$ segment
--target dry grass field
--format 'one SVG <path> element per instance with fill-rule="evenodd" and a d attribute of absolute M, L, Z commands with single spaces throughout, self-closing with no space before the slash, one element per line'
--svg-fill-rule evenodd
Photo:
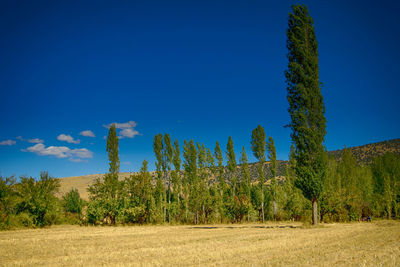
<path fill-rule="evenodd" d="M 283 223 L 228 225 L 174 226 L 137 226 L 103 227 L 57 226 L 44 229 L 5 231 L 0 233 L 0 265 L 9 266 L 89 266 L 108 265 L 117 266 L 140 265 L 165 266 L 216 265 L 233 266 L 252 265 L 281 266 L 285 265 L 306 266 L 365 266 L 400 266 L 400 222 L 390 221 L 379 221 L 371 223 L 327 224 L 317 228 L 307 228 L 295 223 Z"/>

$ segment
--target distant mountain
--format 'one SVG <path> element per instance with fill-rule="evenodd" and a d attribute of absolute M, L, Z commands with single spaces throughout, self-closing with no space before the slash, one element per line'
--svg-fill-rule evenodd
<path fill-rule="evenodd" d="M 360 146 L 346 148 L 352 152 L 356 159 L 358 163 L 363 164 L 371 164 L 374 158 L 377 156 L 383 155 L 387 152 L 391 152 L 396 154 L 400 154 L 400 138 L 395 139 L 374 143 L 368 144 Z M 338 150 L 330 151 L 327 153 L 339 160 L 341 157 L 343 149 Z"/>

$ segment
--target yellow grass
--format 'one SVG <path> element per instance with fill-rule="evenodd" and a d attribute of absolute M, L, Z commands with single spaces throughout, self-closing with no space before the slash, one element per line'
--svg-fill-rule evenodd
<path fill-rule="evenodd" d="M 58 226 L 45 229 L 8 231 L 0 232 L 0 265 L 13 266 L 96 266 L 101 265 L 124 266 L 130 265 L 181 266 L 193 265 L 256 266 L 262 265 L 273 266 L 309 266 L 313 265 L 324 266 L 381 266 L 400 266 L 400 222 L 389 221 L 368 223 L 330 224 L 315 228 L 305 228 L 298 224 L 289 223 L 273 224 L 212 225 L 194 226 L 146 226 L 100 227 Z"/>

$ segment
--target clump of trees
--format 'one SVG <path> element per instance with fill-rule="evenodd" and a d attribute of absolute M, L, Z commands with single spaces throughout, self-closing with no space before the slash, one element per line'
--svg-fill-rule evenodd
<path fill-rule="evenodd" d="M 93 224 L 174 223 L 182 223 L 199 224 L 225 222 L 237 223 L 245 221 L 286 220 L 310 220 L 313 211 L 312 201 L 297 183 L 306 179 L 298 177 L 299 164 L 294 144 L 292 147 L 284 178 L 277 179 L 276 147 L 272 137 L 267 138 L 264 128 L 259 125 L 253 130 L 251 146 L 254 155 L 259 161 L 255 167 L 259 170 L 256 175 L 251 175 L 246 151 L 243 146 L 238 165 L 234 149 L 233 139 L 229 136 L 224 157 L 218 141 L 213 152 L 203 144 L 197 143 L 193 140 L 184 140 L 182 159 L 178 139 L 172 144 L 170 134 L 159 134 L 154 137 L 153 147 L 156 158 L 156 171 L 153 175 L 149 173 L 147 160 L 143 162 L 140 172 L 132 175 L 124 180 L 116 180 L 111 184 L 108 177 L 111 173 L 106 174 L 103 179 L 99 179 L 89 190 L 91 194 L 87 212 L 88 222 Z M 319 220 L 327 222 L 357 221 L 369 216 L 395 218 L 399 218 L 399 175 L 400 157 L 390 154 L 377 158 L 374 164 L 365 166 L 358 164 L 351 152 L 345 149 L 339 161 L 328 157 L 324 151 L 320 152 L 326 164 L 326 178 L 321 181 L 319 195 L 315 196 L 320 204 L 316 212 Z M 118 155 L 114 154 L 110 159 L 110 166 L 119 166 L 112 160 L 118 160 Z M 119 141 L 110 137 L 115 135 L 114 129 L 110 127 L 109 139 Z M 222 165 L 225 159 L 226 166 Z"/>
<path fill-rule="evenodd" d="M 60 201 L 55 195 L 58 191 L 59 185 L 59 181 L 53 178 L 46 172 L 41 172 L 39 180 L 29 177 L 21 177 L 18 183 L 14 177 L 6 178 L 0 177 L 0 229 L 9 229 L 15 227 L 41 227 L 50 225 L 56 223 L 71 223 L 66 212 L 75 213 L 80 213 L 81 211 L 72 206 L 68 194 L 64 197 L 64 202 Z M 80 198 L 78 193 L 79 200 Z"/>

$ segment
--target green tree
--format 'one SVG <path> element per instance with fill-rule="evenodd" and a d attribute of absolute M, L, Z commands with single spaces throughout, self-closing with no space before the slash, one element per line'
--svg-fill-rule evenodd
<path fill-rule="evenodd" d="M 173 153 L 172 162 L 174 166 L 174 171 L 172 171 L 171 176 L 172 174 L 172 179 L 174 198 L 176 199 L 177 205 L 177 209 L 180 209 L 180 200 L 182 193 L 182 183 L 180 169 L 181 169 L 181 165 L 180 150 L 179 143 L 177 139 L 176 138 L 174 142 Z"/>
<path fill-rule="evenodd" d="M 272 177 L 275 180 L 277 172 L 277 165 L 276 150 L 274 141 L 272 137 L 269 137 L 269 140 L 267 144 L 268 158 L 270 162 L 270 166 Z"/>
<path fill-rule="evenodd" d="M 251 147 L 253 154 L 257 159 L 259 162 L 258 167 L 259 177 L 259 181 L 261 200 L 261 210 L 262 222 L 264 223 L 265 218 L 264 205 L 264 189 L 265 177 L 263 167 L 266 160 L 265 156 L 266 144 L 266 136 L 264 128 L 262 126 L 258 125 L 252 132 Z"/>
<path fill-rule="evenodd" d="M 109 131 L 107 141 L 107 146 L 106 151 L 108 152 L 109 166 L 109 173 L 113 175 L 117 174 L 118 176 L 120 164 L 119 157 L 119 141 L 116 132 L 116 128 L 115 124 L 112 124 L 109 129 Z"/>
<path fill-rule="evenodd" d="M 154 136 L 153 145 L 153 150 L 156 156 L 156 163 L 155 161 L 156 167 L 157 177 L 156 186 L 154 194 L 155 194 L 155 200 L 157 207 L 157 218 L 160 218 L 164 223 L 165 219 L 165 190 L 162 178 L 163 172 L 166 168 L 163 151 L 164 149 L 163 138 L 163 134 L 158 134 Z"/>
<path fill-rule="evenodd" d="M 18 195 L 15 188 L 16 186 L 16 180 L 14 176 L 4 178 L 0 175 L 0 229 L 7 229 L 11 227 L 12 222 L 10 221 L 12 216 L 17 213 L 17 207 L 19 200 Z"/>
<path fill-rule="evenodd" d="M 39 181 L 35 181 L 35 179 L 31 178 L 22 177 L 20 182 L 17 186 L 18 195 L 22 198 L 18 204 L 18 213 L 27 212 L 32 216 L 34 225 L 42 227 L 43 226 L 54 224 L 56 217 L 58 200 L 55 196 L 55 193 L 58 192 L 59 184 L 59 180 L 53 178 L 46 172 L 41 172 Z"/>
<path fill-rule="evenodd" d="M 387 218 L 400 218 L 400 156 L 392 153 L 385 153 L 385 154 L 374 159 L 372 166 L 373 181 L 375 197 L 377 202 L 379 202 L 375 204 L 382 207 L 377 207 L 380 216 L 384 216 Z"/>
<path fill-rule="evenodd" d="M 218 184 L 218 188 L 217 191 L 218 191 L 215 195 L 216 199 L 215 203 L 221 222 L 223 221 L 224 213 L 224 197 L 225 185 L 224 172 L 223 159 L 223 155 L 218 141 L 216 144 L 214 151 L 214 155 L 217 161 Z"/>
<path fill-rule="evenodd" d="M 292 5 L 292 11 L 289 16 L 287 35 L 288 61 L 289 59 L 288 69 L 285 73 L 287 84 L 287 97 L 289 104 L 289 112 L 291 119 L 290 127 L 292 131 L 291 137 L 295 146 L 296 168 L 297 179 L 295 184 L 301 189 L 305 197 L 312 201 L 313 208 L 312 217 L 314 225 L 318 224 L 318 212 L 317 203 L 323 189 L 324 179 L 326 175 L 326 162 L 324 154 L 325 150 L 323 145 L 326 129 L 325 108 L 320 88 L 318 58 L 318 46 L 314 29 L 313 20 L 310 15 L 306 6 L 302 5 Z"/>
<path fill-rule="evenodd" d="M 274 141 L 272 137 L 269 137 L 267 144 L 268 160 L 269 158 L 270 164 L 270 169 L 272 177 L 271 178 L 271 191 L 270 189 L 271 194 L 272 208 L 272 212 L 274 219 L 275 221 L 276 219 L 276 215 L 278 207 L 278 204 L 277 199 L 280 191 L 281 192 L 282 192 L 281 187 L 277 185 L 276 178 L 277 171 L 276 150 Z"/>
<path fill-rule="evenodd" d="M 119 214 L 121 210 L 123 198 L 123 183 L 118 180 L 119 168 L 120 164 L 119 159 L 119 143 L 114 123 L 109 129 L 106 151 L 108 152 L 109 164 L 109 173 L 105 174 L 103 180 L 99 178 L 96 179 L 93 185 L 88 188 L 90 195 L 89 197 L 90 201 L 88 205 L 88 219 L 90 223 L 97 223 L 105 219 L 113 226 L 116 222 L 116 218 Z"/>
<path fill-rule="evenodd" d="M 196 147 L 193 140 L 190 140 L 188 143 L 185 139 L 184 144 L 184 150 L 183 155 L 184 159 L 185 177 L 187 187 L 186 190 L 187 201 L 185 209 L 186 209 L 186 219 L 188 216 L 188 206 L 193 215 L 193 221 L 196 225 L 199 221 L 199 212 L 200 208 L 199 197 L 199 180 L 197 172 L 198 171 L 197 164 L 197 152 Z"/>
<path fill-rule="evenodd" d="M 165 166 L 164 173 L 164 175 L 167 181 L 168 185 L 167 197 L 168 207 L 167 212 L 168 210 L 168 222 L 172 221 L 171 220 L 171 215 L 170 217 L 171 209 L 171 181 L 171 167 L 173 156 L 173 147 L 171 141 L 170 135 L 168 134 L 164 134 L 164 150 L 163 150 Z"/>
<path fill-rule="evenodd" d="M 152 195 L 153 188 L 152 187 L 152 178 L 148 170 L 148 162 L 144 160 L 140 169 L 140 173 L 131 175 L 126 181 L 125 185 L 127 192 L 128 200 L 125 207 L 123 215 L 125 222 L 130 223 L 138 223 L 151 222 L 153 217 L 154 209 L 154 199 Z"/>
<path fill-rule="evenodd" d="M 231 136 L 229 136 L 227 145 L 226 149 L 227 149 L 226 153 L 227 157 L 227 168 L 229 172 L 232 186 L 232 197 L 235 196 L 237 183 L 236 171 L 237 165 L 236 158 L 234 150 L 234 145 Z"/>
<path fill-rule="evenodd" d="M 248 204 L 247 211 L 247 221 L 251 220 L 250 219 L 249 211 L 251 207 L 251 179 L 250 172 L 247 155 L 246 152 L 245 147 L 243 146 L 240 160 L 242 177 L 241 182 L 241 189 L 242 193 L 246 196 L 246 200 Z"/>
<path fill-rule="evenodd" d="M 63 206 L 65 211 L 67 212 L 74 213 L 80 215 L 81 215 L 82 210 L 84 203 L 83 199 L 81 198 L 79 193 L 77 189 L 73 188 L 63 196 Z"/>

